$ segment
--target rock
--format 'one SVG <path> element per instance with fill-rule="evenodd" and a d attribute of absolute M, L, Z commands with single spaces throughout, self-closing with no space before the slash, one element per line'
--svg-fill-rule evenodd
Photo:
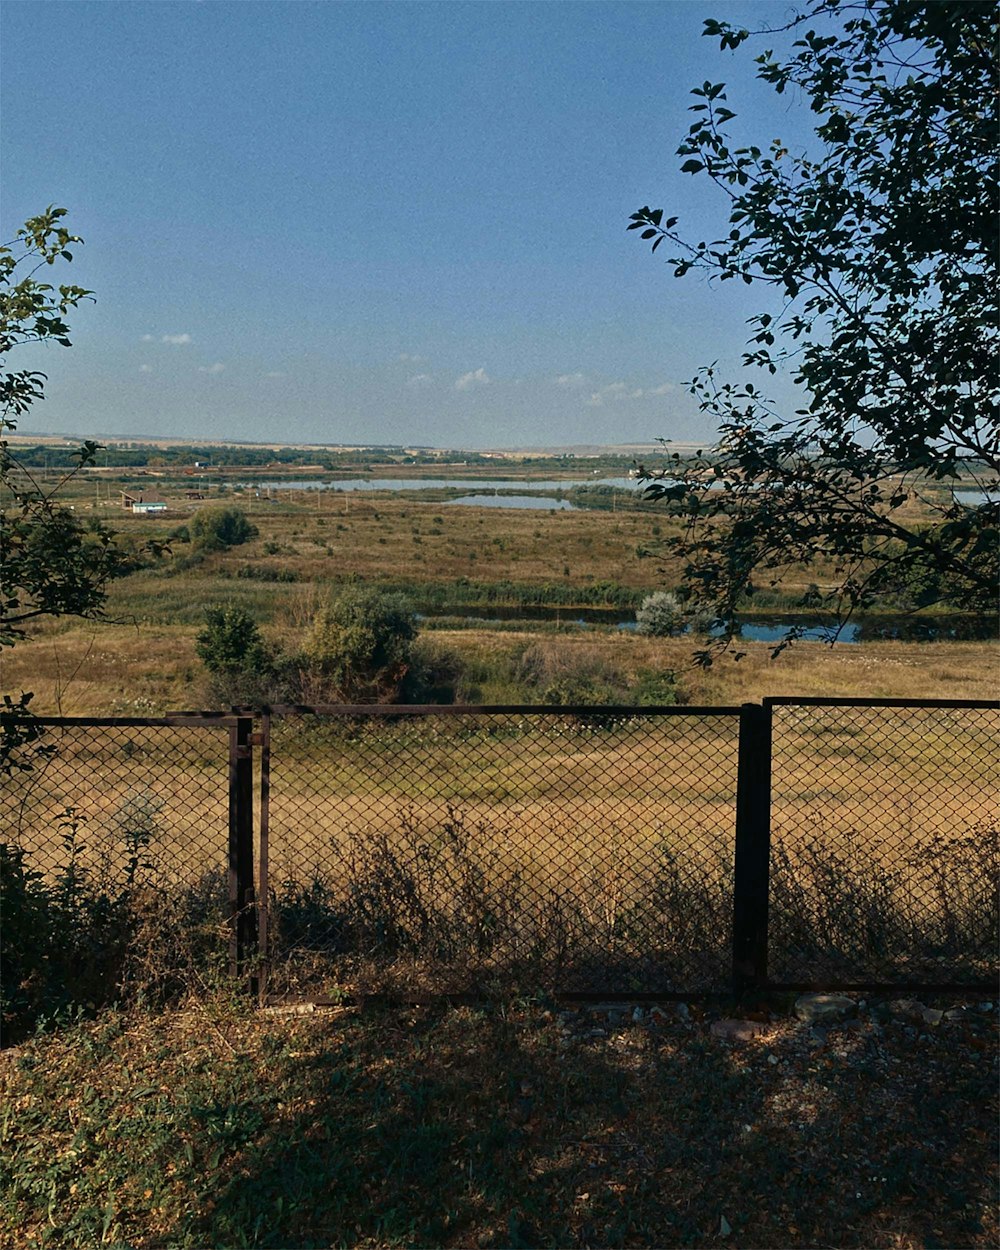
<path fill-rule="evenodd" d="M 637 1006 L 633 1009 L 632 1016 L 632 1021 L 637 1024 L 642 1023 L 645 1017 L 645 1013 L 642 1007 Z"/>
<path fill-rule="evenodd" d="M 820 1023 L 829 1024 L 844 1020 L 856 1012 L 857 1004 L 854 1000 L 842 995 L 834 994 L 810 993 L 801 995 L 794 1004 L 794 1014 L 801 1021 L 812 1024 Z"/>
<path fill-rule="evenodd" d="M 654 1006 L 650 1012 L 650 1017 L 655 1021 L 663 1021 L 669 1019 L 677 1019 L 685 1022 L 690 1020 L 691 1014 L 687 1004 L 683 1002 L 672 1002 Z"/>
<path fill-rule="evenodd" d="M 944 1012 L 928 1007 L 914 999 L 898 999 L 889 1002 L 889 1011 L 894 1019 L 913 1024 L 938 1025 L 944 1017 Z"/>
<path fill-rule="evenodd" d="M 767 1061 L 769 1065 L 776 1066 L 780 1061 L 778 1056 L 774 1054 L 769 1054 L 767 1057 Z"/>
<path fill-rule="evenodd" d="M 713 1022 L 709 1028 L 712 1035 L 726 1041 L 747 1041 L 755 1039 L 768 1031 L 768 1026 L 760 1022 L 746 1020 L 722 1019 Z"/>

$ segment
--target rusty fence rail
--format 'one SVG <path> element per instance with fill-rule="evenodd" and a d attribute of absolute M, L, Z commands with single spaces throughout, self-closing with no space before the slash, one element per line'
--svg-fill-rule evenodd
<path fill-rule="evenodd" d="M 323 994 L 345 984 L 392 992 L 457 993 L 511 983 L 581 997 L 663 997 L 769 988 L 895 988 L 992 991 L 997 977 L 1000 702 L 773 698 L 740 707 L 286 707 L 139 719 L 40 718 L 20 766 L 0 776 L 0 842 L 20 846 L 35 872 L 65 872 L 66 861 L 116 877 L 139 872 L 150 903 L 178 887 L 207 907 L 231 970 L 253 978 L 272 994 Z"/>

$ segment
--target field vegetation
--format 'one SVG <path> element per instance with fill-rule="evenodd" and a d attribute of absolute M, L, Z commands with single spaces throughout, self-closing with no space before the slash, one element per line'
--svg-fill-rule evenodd
<path fill-rule="evenodd" d="M 38 714 L 93 714 L 177 710 L 218 704 L 194 645 L 210 608 L 242 608 L 267 637 L 291 649 L 303 645 L 318 613 L 332 596 L 358 584 L 403 594 L 420 617 L 418 655 L 451 674 L 432 697 L 472 702 L 539 702 L 546 686 L 565 680 L 583 696 L 628 701 L 664 674 L 691 703 L 737 702 L 771 693 L 960 697 L 990 697 L 995 691 L 995 648 L 990 642 L 875 642 L 831 649 L 818 643 L 800 644 L 778 664 L 771 664 L 768 643 L 742 643 L 745 659 L 698 671 L 692 665 L 692 637 L 645 637 L 613 628 L 612 622 L 634 613 L 650 594 L 677 586 L 681 576 L 661 548 L 680 523 L 662 508 L 652 512 L 623 490 L 613 510 L 558 511 L 479 508 L 387 493 L 282 492 L 272 501 L 216 484 L 196 501 L 164 492 L 169 512 L 157 517 L 135 515 L 92 497 L 93 485 L 77 479 L 68 498 L 82 518 L 93 515 L 116 528 L 121 548 L 133 553 L 131 573 L 112 584 L 106 623 L 82 623 L 67 618 L 40 623 L 33 639 L 5 657 L 5 685 L 33 690 Z M 824 585 L 822 568 L 793 566 L 746 604 L 748 613 L 791 620 L 809 618 L 812 588 Z M 204 540 L 199 529 L 236 508 L 244 517 L 237 543 Z M 533 681 L 525 653 L 546 655 L 552 681 Z M 158 558 L 150 554 L 149 543 L 167 542 L 169 550 Z M 581 612 L 590 618 L 586 631 L 572 623 Z M 511 618 L 479 623 L 470 614 Z M 905 618 L 905 602 L 885 604 Z"/>

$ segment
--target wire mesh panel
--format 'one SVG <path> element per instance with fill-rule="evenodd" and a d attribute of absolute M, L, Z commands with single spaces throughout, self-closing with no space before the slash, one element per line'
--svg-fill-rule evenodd
<path fill-rule="evenodd" d="M 998 937 L 998 833 L 1000 826 L 1000 758 L 997 751 L 1000 711 L 996 707 L 943 705 L 793 704 L 773 706 L 773 727 L 769 969 L 773 982 L 822 981 L 958 983 L 988 980 L 995 975 Z"/>
<path fill-rule="evenodd" d="M 32 719 L 29 740 L 12 751 L 0 783 L 0 842 L 14 849 L 26 871 L 36 873 L 67 896 L 121 901 L 126 895 L 149 917 L 172 906 L 177 924 L 226 926 L 228 908 L 227 871 L 229 832 L 229 728 L 222 719 L 198 723 Z"/>
<path fill-rule="evenodd" d="M 477 709 L 458 714 L 296 715 L 272 721 L 268 863 L 271 955 L 278 978 L 293 951 L 339 956 L 338 968 L 429 989 L 474 988 L 493 973 L 565 991 L 643 992 L 721 988 L 729 975 L 738 722 L 735 709 L 681 710 L 675 714 Z"/>

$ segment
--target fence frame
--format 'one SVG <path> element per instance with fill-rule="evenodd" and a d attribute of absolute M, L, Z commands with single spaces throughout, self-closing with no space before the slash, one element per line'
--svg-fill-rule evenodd
<path fill-rule="evenodd" d="M 731 993 L 741 997 L 770 992 L 818 990 L 984 994 L 996 994 L 996 980 L 955 982 L 781 981 L 770 978 L 768 970 L 773 708 L 778 707 L 835 707 L 981 709 L 1000 710 L 1000 700 L 773 696 L 735 706 L 673 706 L 425 705 L 276 705 L 255 709 L 241 705 L 226 711 L 179 712 L 159 717 L 30 717 L 30 723 L 41 727 L 216 727 L 228 731 L 229 821 L 227 849 L 230 935 L 229 962 L 231 975 L 245 982 L 253 994 L 263 994 L 270 952 L 269 875 L 270 773 L 272 719 L 306 715 L 382 719 L 507 715 L 662 717 L 739 716 L 739 736 L 735 806 Z M 612 991 L 562 995 L 566 999 L 705 997 L 701 994 L 617 993 Z M 260 748 L 260 796 L 258 820 L 254 818 L 254 748 Z M 25 719 L 0 713 L 0 728 Z M 260 853 L 255 864 L 255 829 Z"/>
<path fill-rule="evenodd" d="M 272 718 L 285 719 L 303 715 L 382 719 L 387 718 L 481 716 L 493 714 L 523 715 L 622 716 L 676 717 L 714 715 L 739 717 L 739 737 L 735 802 L 732 967 L 729 992 L 740 998 L 776 992 L 819 990 L 987 994 L 997 991 L 993 981 L 965 982 L 780 981 L 768 976 L 770 890 L 773 708 L 781 706 L 939 708 L 1000 710 L 1000 700 L 774 696 L 736 706 L 664 706 L 656 707 L 572 705 L 374 705 L 370 704 L 274 705 L 261 709 L 261 732 L 253 737 L 262 746 L 258 877 L 259 957 L 265 977 L 269 952 L 268 865 L 271 735 Z M 568 1000 L 660 999 L 711 996 L 707 994 L 608 991 L 563 993 L 558 996 Z"/>

